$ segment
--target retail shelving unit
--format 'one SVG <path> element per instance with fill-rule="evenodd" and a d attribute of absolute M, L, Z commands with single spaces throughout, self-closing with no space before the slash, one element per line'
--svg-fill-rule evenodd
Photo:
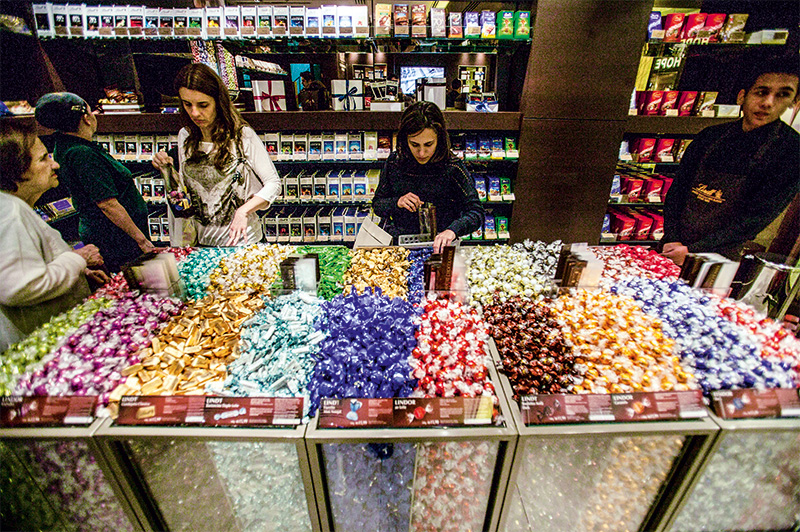
<path fill-rule="evenodd" d="M 435 428 L 387 428 L 381 429 L 319 428 L 319 414 L 309 425 L 306 438 L 323 532 L 336 532 L 364 529 L 346 519 L 350 516 L 360 516 L 371 530 L 429 530 L 431 526 L 444 529 L 451 520 L 458 519 L 463 525 L 462 529 L 495 531 L 500 515 L 501 494 L 505 492 L 517 443 L 517 430 L 507 398 L 498 385 L 499 414 L 494 424 Z M 491 381 L 498 384 L 498 375 L 494 368 L 490 366 Z"/>
<path fill-rule="evenodd" d="M 275 528 L 279 530 L 319 532 L 319 521 L 304 438 L 306 425 L 283 428 L 160 426 L 128 426 L 115 424 L 107 418 L 94 436 L 108 455 L 114 457 L 116 471 L 129 492 L 139 494 L 137 510 L 143 517 L 147 530 L 224 530 L 237 531 Z"/>
<path fill-rule="evenodd" d="M 504 501 L 498 531 L 503 532 L 534 532 L 541 529 L 550 532 L 568 532 L 576 530 L 629 530 L 650 531 L 664 517 L 663 506 L 680 496 L 684 479 L 698 468 L 709 451 L 718 428 L 709 418 L 702 418 L 655 422 L 599 422 L 578 424 L 527 425 L 523 421 L 519 405 L 512 399 L 513 391 L 507 376 L 500 374 L 500 381 L 509 400 L 512 415 L 520 436 Z M 490 341 L 495 364 L 500 360 L 494 344 Z"/>

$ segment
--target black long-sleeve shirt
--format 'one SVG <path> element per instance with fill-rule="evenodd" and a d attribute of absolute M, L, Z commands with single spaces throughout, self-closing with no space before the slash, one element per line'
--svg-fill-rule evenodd
<path fill-rule="evenodd" d="M 472 178 L 462 162 L 453 156 L 447 162 L 419 164 L 413 159 L 400 161 L 397 153 L 393 153 L 384 165 L 372 204 L 376 214 L 382 218 L 388 220 L 387 229 L 393 236 L 420 233 L 418 214 L 398 207 L 397 203 L 400 197 L 410 192 L 414 193 L 424 202 L 432 203 L 436 208 L 437 232 L 450 229 L 459 237 L 469 234 L 483 225 L 484 215 Z"/>
<path fill-rule="evenodd" d="M 692 252 L 715 252 L 735 258 L 745 242 L 754 238 L 782 212 L 800 189 L 800 134 L 779 120 L 748 132 L 742 131 L 742 120 L 731 123 L 708 127 L 700 132 L 686 150 L 674 182 L 667 195 L 664 210 L 665 233 L 662 242 L 680 242 Z M 711 211 L 702 224 L 690 224 L 691 210 L 700 208 Z M 707 186 L 708 175 L 703 175 L 702 167 L 724 177 L 711 187 Z M 725 204 L 729 197 L 732 204 Z"/>

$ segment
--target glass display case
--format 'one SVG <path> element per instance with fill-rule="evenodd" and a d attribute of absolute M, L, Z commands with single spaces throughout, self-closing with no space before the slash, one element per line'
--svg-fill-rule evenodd
<path fill-rule="evenodd" d="M 650 530 L 651 523 L 660 521 L 663 514 L 661 508 L 680 493 L 673 487 L 680 487 L 682 478 L 694 469 L 707 453 L 718 427 L 709 418 L 656 422 L 622 422 L 525 426 L 518 404 L 511 401 L 510 408 L 520 436 L 502 511 L 499 530 L 503 532 L 556 532 L 617 530 L 622 531 Z M 507 397 L 513 397 L 510 382 L 501 374 L 500 381 Z"/>
<path fill-rule="evenodd" d="M 800 524 L 800 419 L 758 419 L 726 420 L 712 417 L 721 429 L 705 462 L 691 481 L 686 495 L 676 504 L 671 517 L 658 531 L 672 532 L 737 530 L 742 531 L 771 530 L 796 530 Z"/>
<path fill-rule="evenodd" d="M 452 532 L 496 529 L 500 508 L 496 494 L 504 493 L 517 440 L 515 427 L 509 413 L 507 400 L 498 388 L 499 413 L 493 425 L 426 428 L 384 428 L 380 429 L 320 428 L 318 415 L 309 426 L 306 437 L 316 491 L 323 531 L 371 530 L 377 532 L 433 531 Z M 493 382 L 497 383 L 497 373 L 489 367 Z"/>
<path fill-rule="evenodd" d="M 320 529 L 304 440 L 305 425 L 291 428 L 248 428 L 165 426 L 118 426 L 109 420 L 98 429 L 97 436 L 109 453 L 113 453 L 125 475 L 128 489 L 145 496 L 141 501 L 141 508 L 153 530 L 187 531 L 206 530 L 244 531 L 255 530 L 290 530 L 300 532 L 316 532 Z"/>
<path fill-rule="evenodd" d="M 0 520 L 3 530 L 25 530 L 87 532 L 101 530 L 113 530 L 121 532 L 132 532 L 144 530 L 122 491 L 108 461 L 92 436 L 100 422 L 96 421 L 92 426 L 68 427 L 0 428 Z"/>

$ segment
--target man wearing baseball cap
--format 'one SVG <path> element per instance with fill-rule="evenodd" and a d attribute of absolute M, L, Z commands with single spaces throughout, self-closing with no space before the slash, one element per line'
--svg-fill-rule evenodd
<path fill-rule="evenodd" d="M 123 264 L 136 258 L 142 253 L 153 251 L 155 246 L 146 238 L 148 210 L 147 206 L 137 188 L 129 170 L 113 158 L 98 143 L 91 141 L 97 129 L 97 120 L 89 105 L 78 95 L 66 92 L 44 94 L 37 102 L 35 116 L 41 126 L 57 131 L 51 137 L 53 156 L 60 166 L 59 178 L 68 188 L 79 217 L 79 235 L 84 242 L 94 244 L 99 248 L 110 271 L 118 272 Z"/>

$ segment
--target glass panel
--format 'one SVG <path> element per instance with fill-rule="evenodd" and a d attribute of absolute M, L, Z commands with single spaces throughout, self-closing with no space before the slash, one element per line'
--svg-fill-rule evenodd
<path fill-rule="evenodd" d="M 624 437 L 609 435 L 594 436 L 534 438 L 527 439 L 522 458 L 524 462 L 516 483 L 520 494 L 524 513 L 533 531 L 556 532 L 626 530 L 638 530 L 684 443 L 684 436 L 656 436 Z M 505 530 L 523 530 L 526 528 L 512 527 L 513 521 L 509 519 Z"/>
<path fill-rule="evenodd" d="M 331 509 L 335 531 L 369 530 L 376 532 L 408 532 L 416 449 L 413 443 L 381 443 L 376 444 L 323 444 L 323 450 Z"/>
<path fill-rule="evenodd" d="M 73 530 L 61 521 L 53 508 L 49 504 L 23 464 L 16 456 L 8 445 L 0 441 L 0 522 L 5 530 L 40 530 L 44 531 Z"/>
<path fill-rule="evenodd" d="M 418 444 L 410 532 L 467 532 L 483 529 L 499 445 L 498 441 L 462 441 L 458 442 L 433 442 Z"/>
<path fill-rule="evenodd" d="M 800 523 L 800 434 L 787 432 L 728 433 L 716 451 L 674 523 L 670 531 L 681 532 L 736 530 L 740 531 L 761 530 L 788 530 Z"/>
<path fill-rule="evenodd" d="M 133 456 L 170 530 L 174 532 L 204 530 L 247 531 L 295 530 L 300 532 L 311 531 L 311 526 L 296 448 L 292 443 L 218 441 L 161 440 L 149 441 L 133 440 L 128 442 Z"/>
<path fill-rule="evenodd" d="M 297 450 L 293 443 L 253 442 L 226 442 L 208 442 L 215 460 L 217 469 L 232 501 L 234 510 L 244 531 L 278 531 L 311 532 L 311 524 Z"/>
<path fill-rule="evenodd" d="M 49 515 L 52 510 L 46 504 L 36 510 L 43 515 L 32 517 L 54 525 L 58 529 L 64 529 L 80 532 L 91 532 L 99 530 L 132 531 L 132 527 L 86 443 L 78 440 L 59 441 L 43 440 L 8 441 L 6 443 L 23 463 L 27 466 L 40 491 L 60 515 L 64 523 L 56 521 L 57 517 Z M 28 504 L 36 504 L 37 498 L 31 500 Z M 31 491 L 32 498 L 37 496 Z"/>
<path fill-rule="evenodd" d="M 507 532 L 531 532 L 531 528 L 523 507 L 522 501 L 518 486 L 515 484 L 509 487 L 508 496 L 511 499 L 508 501 L 509 507 L 504 530 Z"/>

